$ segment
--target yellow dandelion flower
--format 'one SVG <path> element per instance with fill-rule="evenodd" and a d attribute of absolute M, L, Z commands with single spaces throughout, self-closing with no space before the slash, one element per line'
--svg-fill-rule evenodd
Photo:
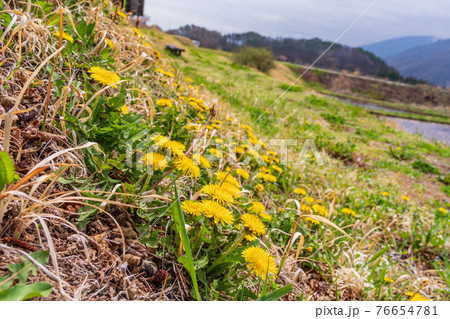
<path fill-rule="evenodd" d="M 226 172 L 218 172 L 217 171 L 216 176 L 219 181 L 221 181 L 225 180 L 225 182 L 229 183 L 237 187 L 239 187 L 239 183 L 234 177 L 230 175 Z"/>
<path fill-rule="evenodd" d="M 188 105 L 190 105 L 195 109 L 200 112 L 201 112 L 205 111 L 196 103 L 198 102 L 192 101 L 188 103 L 190 104 Z"/>
<path fill-rule="evenodd" d="M 271 276 L 275 276 L 277 270 L 276 269 L 274 258 L 268 253 L 264 250 L 255 246 L 253 246 L 246 249 L 242 252 L 242 256 L 243 256 L 247 264 L 247 269 L 253 273 L 265 279 L 267 275 Z"/>
<path fill-rule="evenodd" d="M 254 145 L 256 145 L 258 142 L 259 141 L 258 138 L 254 137 L 256 136 L 251 136 L 249 139 L 250 143 Z"/>
<path fill-rule="evenodd" d="M 247 180 L 248 180 L 249 176 L 249 174 L 246 170 L 242 169 L 237 169 L 235 170 L 238 175 Z"/>
<path fill-rule="evenodd" d="M 271 169 L 272 168 L 276 171 L 280 173 L 283 173 L 283 169 L 278 166 L 274 164 L 275 165 L 271 165 Z"/>
<path fill-rule="evenodd" d="M 233 217 L 232 212 L 227 209 L 218 203 L 214 201 L 208 200 L 206 200 L 201 202 L 202 212 L 209 218 L 213 218 L 215 224 L 222 223 L 223 225 L 232 223 L 234 218 Z"/>
<path fill-rule="evenodd" d="M 320 223 L 320 222 L 312 218 L 308 217 L 306 217 L 305 220 L 312 223 L 312 224 L 319 225 Z"/>
<path fill-rule="evenodd" d="M 197 117 L 200 118 L 202 120 L 206 119 L 205 118 L 205 116 L 203 114 L 199 113 L 198 112 Z"/>
<path fill-rule="evenodd" d="M 241 147 L 237 147 L 236 150 L 237 153 L 240 154 L 244 153 L 246 151 Z"/>
<path fill-rule="evenodd" d="M 113 42 L 107 38 L 106 37 L 106 41 L 107 45 L 111 48 L 114 48 L 115 46 Z"/>
<path fill-rule="evenodd" d="M 387 197 L 391 195 L 390 194 L 389 192 L 382 192 L 382 195 Z"/>
<path fill-rule="evenodd" d="M 175 141 L 169 140 L 162 145 L 162 147 L 169 149 L 171 153 L 177 156 L 184 156 L 184 153 L 186 149 L 185 145 L 182 144 L 182 143 Z"/>
<path fill-rule="evenodd" d="M 313 251 L 313 247 L 311 246 L 309 246 L 305 248 L 305 250 L 311 253 Z"/>
<path fill-rule="evenodd" d="M 73 37 L 69 34 L 65 32 L 62 32 L 62 38 L 72 43 L 74 43 L 74 41 Z M 53 34 L 59 38 L 60 34 L 59 31 L 57 32 L 56 32 Z"/>
<path fill-rule="evenodd" d="M 389 277 L 384 277 L 384 279 L 383 279 L 385 282 L 392 283 L 395 281 Z"/>
<path fill-rule="evenodd" d="M 241 220 L 243 224 L 243 225 L 251 234 L 252 235 L 256 236 L 260 236 L 264 235 L 265 231 L 265 228 L 263 222 L 255 215 L 246 213 L 241 216 Z"/>
<path fill-rule="evenodd" d="M 124 13 L 120 11 L 117 11 L 117 15 L 118 15 L 123 18 L 126 19 L 127 19 L 127 15 Z"/>
<path fill-rule="evenodd" d="M 117 88 L 115 84 L 121 80 L 119 76 L 115 73 L 111 72 L 99 67 L 92 67 L 87 71 L 92 74 L 91 75 L 90 77 L 96 81 L 102 84 L 103 84 Z"/>
<path fill-rule="evenodd" d="M 157 100 L 155 104 L 158 106 L 167 107 L 173 107 L 173 106 L 172 102 L 168 99 L 163 99 L 165 98 Z"/>
<path fill-rule="evenodd" d="M 152 137 L 150 139 L 154 141 L 154 145 L 158 146 L 162 146 L 161 147 L 167 143 L 171 139 L 168 137 L 166 137 L 162 135 L 159 134 Z"/>
<path fill-rule="evenodd" d="M 314 198 L 310 197 L 306 196 L 308 197 L 304 197 L 304 200 L 309 203 L 313 203 L 315 201 Z"/>
<path fill-rule="evenodd" d="M 328 212 L 326 208 L 320 205 L 316 204 L 314 205 L 312 205 L 312 207 L 313 211 L 323 216 L 327 216 Z"/>
<path fill-rule="evenodd" d="M 255 190 L 258 192 L 260 192 L 264 191 L 264 186 L 262 184 L 258 184 L 255 186 Z"/>
<path fill-rule="evenodd" d="M 167 161 L 163 155 L 156 153 L 148 153 L 144 155 L 142 159 L 145 164 L 148 165 L 153 165 L 154 170 L 164 170 L 167 166 Z"/>
<path fill-rule="evenodd" d="M 277 157 L 278 156 L 276 152 L 271 151 L 267 152 L 269 153 L 269 155 Z"/>
<path fill-rule="evenodd" d="M 223 157 L 223 153 L 219 150 L 215 148 L 211 148 L 207 151 L 211 154 L 218 158 L 222 158 Z"/>
<path fill-rule="evenodd" d="M 266 163 L 270 164 L 274 163 L 269 159 L 268 155 L 261 155 L 261 157 Z"/>
<path fill-rule="evenodd" d="M 409 201 L 410 199 L 410 197 L 406 196 L 402 196 L 402 200 Z"/>
<path fill-rule="evenodd" d="M 307 205 L 303 204 L 301 206 L 301 210 L 304 211 L 309 212 L 311 211 L 311 207 Z"/>
<path fill-rule="evenodd" d="M 260 156 L 260 155 L 256 150 L 252 149 L 251 148 L 248 152 L 248 154 L 249 154 L 254 157 L 257 158 L 261 157 Z"/>
<path fill-rule="evenodd" d="M 196 202 L 191 200 L 186 200 L 181 203 L 181 205 L 182 211 L 194 216 L 198 216 L 201 215 L 202 210 L 202 206 L 200 202 Z"/>
<path fill-rule="evenodd" d="M 227 116 L 226 121 L 232 122 L 235 120 L 233 118 L 229 117 L 228 118 Z"/>
<path fill-rule="evenodd" d="M 244 237 L 247 241 L 251 242 L 255 240 L 256 238 L 256 236 L 252 235 L 245 235 Z"/>
<path fill-rule="evenodd" d="M 186 156 L 184 156 L 184 155 L 179 157 L 177 161 L 175 163 L 177 169 L 181 171 L 184 175 L 189 176 L 193 179 L 199 178 L 200 174 L 200 168 L 196 165 L 194 161 Z"/>
<path fill-rule="evenodd" d="M 425 297 L 418 293 L 414 294 L 414 292 L 406 292 L 405 295 L 411 297 L 409 301 L 429 301 L 429 299 Z"/>
<path fill-rule="evenodd" d="M 277 181 L 276 177 L 271 174 L 260 173 L 256 176 L 261 179 L 262 179 L 267 182 L 275 182 Z"/>
<path fill-rule="evenodd" d="M 135 27 L 134 26 L 133 30 L 136 34 L 137 35 L 139 36 L 137 37 L 143 37 L 143 34 Z"/>
<path fill-rule="evenodd" d="M 156 71 L 154 72 L 156 72 L 160 73 L 169 77 L 174 77 L 174 74 L 170 72 L 165 71 L 159 68 L 158 68 L 154 70 Z"/>
<path fill-rule="evenodd" d="M 348 208 L 344 208 L 343 207 L 342 212 L 348 215 L 350 215 L 355 216 L 356 215 L 354 211 Z"/>
<path fill-rule="evenodd" d="M 295 194 L 304 195 L 306 195 L 306 191 L 304 189 L 300 188 L 295 188 L 294 191 Z"/>
<path fill-rule="evenodd" d="M 129 113 L 129 109 L 127 105 L 125 104 L 124 106 L 118 109 L 120 111 L 125 114 L 128 114 Z"/>
<path fill-rule="evenodd" d="M 265 174 L 268 173 L 270 173 L 270 169 L 269 168 L 265 166 L 261 166 L 260 169 L 261 172 Z"/>
<path fill-rule="evenodd" d="M 209 161 L 202 155 L 197 153 L 198 154 L 194 154 L 192 157 L 195 162 L 205 168 L 210 168 L 211 166 Z"/>
<path fill-rule="evenodd" d="M 264 213 L 259 213 L 259 215 L 262 219 L 266 221 L 270 221 L 272 220 L 272 216 L 270 214 Z"/>
<path fill-rule="evenodd" d="M 437 210 L 440 212 L 444 214 L 447 214 L 447 210 L 445 208 L 441 207 Z"/>
<path fill-rule="evenodd" d="M 274 157 L 270 157 L 271 160 L 276 162 L 279 163 L 280 163 L 280 160 L 278 158 Z"/>
<path fill-rule="evenodd" d="M 228 190 L 224 188 L 219 185 L 214 185 L 211 184 L 204 186 L 201 190 L 202 193 L 210 195 L 214 198 L 213 199 L 223 204 L 228 203 L 226 204 L 231 204 L 235 202 L 233 195 Z"/>
<path fill-rule="evenodd" d="M 188 130 L 196 131 L 200 131 L 201 130 L 201 126 L 200 125 L 196 125 L 196 124 L 191 123 L 184 126 L 184 128 Z"/>
<path fill-rule="evenodd" d="M 265 207 L 263 203 L 259 202 L 252 202 L 250 208 L 249 206 L 248 211 L 249 211 L 253 213 L 258 214 L 265 212 Z"/>
<path fill-rule="evenodd" d="M 225 141 L 221 138 L 216 138 L 215 141 L 217 144 L 223 144 L 224 142 Z"/>
<path fill-rule="evenodd" d="M 227 182 L 224 182 L 221 186 L 222 189 L 227 192 L 231 195 L 235 197 L 239 197 L 242 196 L 238 193 L 240 193 L 240 189 L 234 185 Z"/>

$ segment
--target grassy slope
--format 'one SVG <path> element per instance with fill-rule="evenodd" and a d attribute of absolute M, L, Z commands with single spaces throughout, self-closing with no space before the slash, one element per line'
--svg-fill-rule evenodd
<path fill-rule="evenodd" d="M 441 191 L 436 175 L 423 175 L 417 168 L 427 168 L 425 161 L 432 162 L 445 173 L 449 149 L 394 130 L 362 109 L 314 95 L 301 84 L 285 95 L 264 115 L 264 109 L 274 101 L 295 77 L 281 64 L 269 76 L 232 64 L 229 54 L 190 47 L 183 57 L 159 57 L 166 42 L 189 46 L 188 40 L 148 31 L 154 41 L 141 36 L 109 2 L 100 7 L 96 2 L 69 2 L 77 28 L 58 14 L 61 24 L 50 25 L 52 5 L 32 7 L 33 21 L 23 15 L 21 19 L 38 23 L 32 28 L 20 23 L 23 39 L 41 39 L 36 44 L 15 36 L 6 52 L 15 63 L 3 67 L 15 69 L 4 88 L 8 96 L 15 96 L 33 70 L 63 42 L 52 32 L 64 30 L 77 41 L 67 40 L 53 77 L 54 92 L 50 105 L 56 105 L 62 94 L 70 94 L 55 111 L 65 119 L 51 117 L 37 141 L 25 134 L 22 145 L 11 144 L 10 152 L 20 170 L 21 181 L 14 184 L 21 191 L 1 193 L 7 204 L 0 207 L 0 215 L 6 212 L 2 237 L 23 237 L 25 244 L 51 251 L 50 271 L 56 270 L 68 283 L 55 284 L 51 298 L 60 300 L 73 293 L 73 299 L 115 299 L 129 287 L 127 299 L 190 299 L 194 297 L 189 286 L 192 282 L 180 264 L 184 260 L 192 278 L 196 267 L 200 297 L 210 300 L 255 299 L 264 294 L 260 279 L 249 272 L 247 266 L 261 261 L 260 256 L 248 264 L 240 253 L 250 245 L 257 245 L 274 255 L 281 273 L 277 280 L 269 280 L 268 292 L 287 284 L 294 284 L 294 291 L 287 298 L 303 300 L 407 299 L 402 293 L 417 290 L 428 280 L 421 293 L 433 299 L 449 299 L 445 293 L 450 276 L 442 261 L 445 257 L 447 215 L 437 212 L 447 199 Z M 318 165 L 311 156 L 304 167 L 275 166 L 253 160 L 250 151 L 240 163 L 227 139 L 234 136 L 242 146 L 249 138 L 255 146 L 260 143 L 245 125 L 262 116 L 253 130 L 262 137 L 312 138 L 324 157 L 332 156 L 325 165 Z M 169 137 L 172 152 L 193 146 L 192 116 L 205 126 L 202 133 L 210 137 L 203 148 L 211 160 L 211 168 L 201 169 L 184 156 L 168 157 L 168 163 L 152 170 L 125 155 L 152 152 L 164 156 L 154 140 L 145 138 L 157 133 Z M 52 78 L 50 63 L 39 74 L 33 83 L 40 94 L 24 96 L 24 101 L 36 106 L 37 113 L 18 123 L 18 128 L 0 131 L 2 145 L 10 145 L 8 135 L 37 125 L 46 111 L 40 108 L 48 90 L 43 81 Z M 225 184 L 221 192 L 228 199 L 227 208 L 204 200 L 211 197 L 202 187 L 208 184 L 219 185 L 220 173 L 235 164 L 248 170 L 249 178 L 236 176 L 239 192 Z M 88 148 L 77 156 L 60 155 L 55 161 L 67 164 L 58 175 L 50 168 L 44 172 L 36 169 L 35 163 L 46 161 L 52 155 L 88 141 L 98 143 L 98 150 Z M 184 217 L 191 228 L 180 244 L 180 228 L 184 227 L 180 209 L 172 209 L 173 203 L 190 198 L 202 206 Z M 116 87 L 106 88 L 92 74 L 94 65 L 119 73 L 124 82 Z M 261 201 L 270 218 L 250 226 L 243 222 L 244 212 L 250 211 L 249 201 Z M 313 218 L 329 214 L 319 224 L 305 218 L 296 223 L 300 202 L 306 200 L 321 204 Z M 295 230 L 303 235 L 305 246 L 295 241 L 282 268 L 283 250 Z M 0 276 L 7 274 L 11 256 L 0 246 Z M 240 244 L 240 240 L 254 228 L 260 239 Z M 276 175 L 263 182 L 259 172 L 267 170 Z M 231 215 L 234 222 L 219 224 L 216 213 L 222 213 L 222 222 Z M 346 231 L 352 240 L 330 226 L 331 221 Z M 310 198 L 293 192 L 293 187 L 302 187 Z M 132 274 L 124 271 L 126 264 L 144 265 L 144 259 L 148 267 L 128 267 Z M 183 73 L 191 75 L 200 87 L 191 84 Z M 89 240 L 89 247 L 77 239 L 81 234 Z M 353 208 L 355 216 L 344 214 L 345 207 Z M 385 275 L 396 280 L 392 285 L 384 280 Z M 160 98 L 173 97 L 174 106 Z M 265 191 L 258 190 L 255 183 L 264 183 Z M 411 163 L 418 158 L 422 160 L 414 169 Z M 405 193 L 412 197 L 411 202 L 401 198 Z M 95 202 L 106 210 L 97 213 Z M 21 254 L 14 249 L 15 259 L 19 262 Z M 402 147 L 385 152 L 390 145 Z M 113 44 L 103 43 L 106 34 Z M 239 247 L 227 256 L 230 246 Z M 169 189 L 176 182 L 179 192 Z M 36 152 L 35 145 L 43 146 L 43 151 Z M 44 218 L 57 227 L 47 227 Z M 263 147 L 260 155 L 271 154 Z M 200 107 L 203 102 L 215 108 Z M 73 85 L 70 93 L 63 87 Z M 44 142 L 48 135 L 54 143 Z M 186 214 L 188 203 L 182 202 Z M 434 269 L 444 269 L 441 275 Z M 294 261 L 295 249 L 299 259 Z M 279 159 L 272 153 L 272 161 Z"/>
<path fill-rule="evenodd" d="M 300 186 L 307 189 L 309 193 L 325 200 L 332 201 L 336 208 L 351 206 L 358 212 L 354 220 L 331 215 L 330 219 L 345 229 L 354 238 L 360 241 L 360 246 L 346 247 L 347 252 L 352 258 L 343 258 L 342 246 L 328 242 L 330 251 L 341 267 L 331 261 L 339 280 L 351 280 L 343 269 L 347 267 L 356 267 L 357 259 L 367 253 L 383 249 L 387 244 L 392 245 L 388 251 L 391 256 L 400 254 L 402 261 L 397 264 L 389 257 L 385 256 L 388 262 L 382 266 L 386 275 L 397 277 L 407 275 L 413 280 L 403 286 L 420 281 L 421 275 L 412 275 L 406 268 L 419 267 L 416 261 L 434 255 L 443 256 L 442 244 L 431 243 L 418 224 L 442 234 L 446 230 L 440 225 L 435 225 L 434 212 L 441 206 L 448 208 L 449 198 L 444 192 L 436 174 L 425 174 L 411 164 L 418 160 L 432 163 L 439 168 L 441 174 L 449 174 L 450 147 L 441 144 L 429 142 L 418 136 L 414 136 L 398 130 L 390 123 L 380 120 L 363 108 L 324 97 L 300 81 L 296 85 L 293 91 L 288 92 L 274 103 L 284 90 L 296 78 L 286 66 L 280 63 L 268 75 L 234 64 L 230 53 L 189 46 L 184 46 L 189 50 L 181 57 L 172 57 L 175 64 L 194 80 L 219 96 L 229 104 L 229 115 L 234 113 L 242 123 L 251 123 L 264 114 L 253 128 L 262 135 L 268 137 L 303 139 L 312 138 L 319 149 L 333 155 L 325 167 L 313 164 L 297 168 L 301 178 L 293 182 L 292 187 Z M 317 234 L 310 234 L 305 243 L 317 249 L 322 243 Z M 427 293 L 443 298 L 445 292 L 430 288 Z M 389 292 L 380 287 L 377 292 L 383 298 L 389 299 Z M 310 257 L 325 263 L 324 255 L 318 252 Z M 431 267 L 432 260 L 427 260 L 425 268 Z M 380 193 L 386 191 L 391 195 L 387 198 Z M 294 196 L 287 194 L 279 194 L 281 198 Z M 402 196 L 409 196 L 411 201 L 403 200 Z M 417 211 L 422 216 L 417 219 Z M 267 113 L 263 111 L 270 106 Z M 370 236 L 364 237 L 371 231 Z"/>
<path fill-rule="evenodd" d="M 332 141 L 338 141 L 349 145 L 354 144 L 354 153 L 364 156 L 364 162 L 382 175 L 390 175 L 394 173 L 394 179 L 411 179 L 415 187 L 404 193 L 423 202 L 433 201 L 437 198 L 442 200 L 443 204 L 450 199 L 441 192 L 437 176 L 426 175 L 412 168 L 411 163 L 417 159 L 427 159 L 442 169 L 442 173 L 448 172 L 448 159 L 450 155 L 450 147 L 441 144 L 429 142 L 418 136 L 414 136 L 395 129 L 390 123 L 382 121 L 363 108 L 324 97 L 320 97 L 314 90 L 309 89 L 300 82 L 293 89 L 302 92 L 288 92 L 273 105 L 278 96 L 282 94 L 285 86 L 296 79 L 281 63 L 268 75 L 232 63 L 230 53 L 191 47 L 189 54 L 177 61 L 187 74 L 227 101 L 236 113 L 246 122 L 254 122 L 269 107 L 268 111 L 256 123 L 255 129 L 267 137 L 296 138 L 313 138 L 317 146 L 327 148 Z M 398 147 L 402 147 L 411 159 L 399 162 L 389 151 L 389 147 L 396 153 Z M 333 124 L 324 119 L 323 114 L 345 118 L 345 124 Z M 423 189 L 420 185 L 433 183 L 432 192 Z M 342 162 L 333 163 L 341 167 Z M 387 181 L 387 185 L 394 183 Z"/>

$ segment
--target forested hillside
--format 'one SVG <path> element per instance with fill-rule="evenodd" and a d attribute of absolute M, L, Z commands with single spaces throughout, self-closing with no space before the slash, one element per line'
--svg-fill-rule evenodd
<path fill-rule="evenodd" d="M 333 43 L 316 38 L 312 39 L 276 38 L 266 37 L 254 32 L 250 32 L 238 34 L 229 34 L 223 35 L 216 31 L 211 31 L 199 26 L 191 25 L 187 25 L 174 30 L 169 30 L 168 33 L 172 34 L 181 35 L 200 42 L 200 46 L 207 48 L 220 49 L 227 51 L 234 51 L 238 48 L 243 46 L 262 47 L 269 49 L 274 53 L 275 57 L 281 60 L 303 65 L 310 65 Z M 318 67 L 335 70 L 344 70 L 361 74 L 375 76 L 411 83 L 418 83 L 421 81 L 411 77 L 403 78 L 395 68 L 388 66 L 386 62 L 372 53 L 359 48 L 353 48 L 339 44 L 335 44 L 331 48 L 315 65 Z"/>

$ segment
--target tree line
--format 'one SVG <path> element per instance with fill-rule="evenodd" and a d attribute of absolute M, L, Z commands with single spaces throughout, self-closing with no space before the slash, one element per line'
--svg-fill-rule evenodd
<path fill-rule="evenodd" d="M 206 29 L 206 28 L 193 25 L 188 25 L 175 29 L 169 30 L 168 33 L 184 36 L 200 42 L 201 47 L 216 49 L 220 49 L 226 51 L 236 51 L 239 47 L 249 46 L 259 48 L 265 48 L 273 52 L 274 56 L 279 60 L 291 62 L 297 64 L 308 65 L 314 62 L 332 43 L 328 41 L 324 41 L 318 38 L 308 39 L 302 39 L 284 38 L 280 37 L 274 38 L 261 35 L 255 32 L 237 33 L 223 35 L 219 32 Z M 341 71 L 345 70 L 354 73 L 371 76 L 376 76 L 388 79 L 392 81 L 399 81 L 411 84 L 426 83 L 412 77 L 403 77 L 395 68 L 390 66 L 383 60 L 372 53 L 359 48 L 355 48 L 339 44 L 335 44 L 315 65 L 317 67 Z"/>

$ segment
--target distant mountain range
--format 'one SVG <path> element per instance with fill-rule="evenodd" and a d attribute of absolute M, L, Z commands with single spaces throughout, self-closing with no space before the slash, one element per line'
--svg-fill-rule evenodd
<path fill-rule="evenodd" d="M 385 59 L 389 65 L 395 68 L 404 76 L 409 76 L 421 79 L 438 86 L 446 87 L 450 88 L 450 39 L 440 40 L 434 37 L 428 37 L 415 36 L 392 39 L 361 47 Z"/>
<path fill-rule="evenodd" d="M 430 36 L 406 36 L 408 37 L 403 37 L 391 39 L 373 43 L 368 45 L 361 46 L 361 48 L 365 50 L 373 53 L 379 57 L 383 59 L 393 56 L 399 53 L 413 48 L 419 46 L 428 45 L 440 39 Z"/>

